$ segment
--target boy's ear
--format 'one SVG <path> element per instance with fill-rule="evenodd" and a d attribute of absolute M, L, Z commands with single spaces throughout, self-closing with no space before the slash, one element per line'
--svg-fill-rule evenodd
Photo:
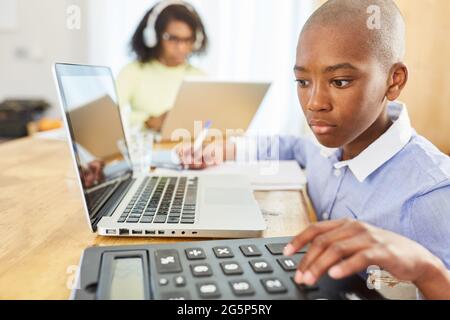
<path fill-rule="evenodd" d="M 400 95 L 408 80 L 408 70 L 407 66 L 403 63 L 397 63 L 393 65 L 390 71 L 390 74 L 386 96 L 389 101 L 393 101 L 397 99 Z"/>

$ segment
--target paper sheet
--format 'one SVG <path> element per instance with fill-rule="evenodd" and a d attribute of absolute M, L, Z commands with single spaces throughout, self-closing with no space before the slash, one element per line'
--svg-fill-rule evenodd
<path fill-rule="evenodd" d="M 254 190 L 301 190 L 306 184 L 306 177 L 296 161 L 261 161 L 257 162 L 246 163 L 226 162 L 221 165 L 207 168 L 203 170 L 187 170 L 182 172 L 185 173 L 200 175 L 207 174 L 244 174 L 249 177 Z M 169 170 L 167 169 L 159 168 L 155 170 L 155 174 L 169 174 L 180 173 L 180 171 Z"/>

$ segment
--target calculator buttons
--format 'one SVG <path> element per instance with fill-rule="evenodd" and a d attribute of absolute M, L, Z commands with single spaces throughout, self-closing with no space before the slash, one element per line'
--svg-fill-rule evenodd
<path fill-rule="evenodd" d="M 281 258 L 277 259 L 278 262 L 283 269 L 284 270 L 288 272 L 291 271 L 295 271 L 297 268 L 297 264 L 293 259 L 289 258 Z"/>
<path fill-rule="evenodd" d="M 188 260 L 196 260 L 205 259 L 206 257 L 205 252 L 200 248 L 190 248 L 185 250 L 186 255 Z"/>
<path fill-rule="evenodd" d="M 217 258 L 232 258 L 235 256 L 229 247 L 214 247 L 213 249 L 214 253 Z"/>
<path fill-rule="evenodd" d="M 240 265 L 236 262 L 232 261 L 233 262 L 224 262 L 220 263 L 220 265 L 225 275 L 238 275 L 243 273 L 243 271 Z"/>
<path fill-rule="evenodd" d="M 249 263 L 255 273 L 271 273 L 273 270 L 269 263 L 266 260 L 262 259 L 256 259 L 254 260 L 250 260 Z"/>
<path fill-rule="evenodd" d="M 246 257 L 261 256 L 262 254 L 260 250 L 254 245 L 243 245 L 239 247 L 242 252 Z"/>
<path fill-rule="evenodd" d="M 203 298 L 217 298 L 221 296 L 221 294 L 218 287 L 217 286 L 214 282 L 209 282 L 205 283 L 201 283 L 197 284 L 197 287 L 199 295 Z"/>
<path fill-rule="evenodd" d="M 291 277 L 291 279 L 300 291 L 304 292 L 305 293 L 316 291 L 320 290 L 319 289 L 319 286 L 317 284 L 311 285 L 301 284 L 297 284 L 294 279 L 294 277 Z"/>
<path fill-rule="evenodd" d="M 186 285 L 186 282 L 185 277 L 181 276 L 177 276 L 174 278 L 174 282 L 177 287 L 182 287 Z"/>
<path fill-rule="evenodd" d="M 178 251 L 171 249 L 167 249 L 165 250 L 155 250 L 155 256 L 156 264 L 158 273 L 177 273 L 182 271 L 181 263 L 180 263 Z"/>
<path fill-rule="evenodd" d="M 282 282 L 282 281 L 276 278 L 270 278 L 266 279 L 261 279 L 261 282 L 266 291 L 271 294 L 279 293 L 283 293 L 287 292 L 287 289 Z"/>
<path fill-rule="evenodd" d="M 286 243 L 277 243 L 273 244 L 267 244 L 266 247 L 272 255 L 282 255 L 284 248 L 286 245 Z"/>
<path fill-rule="evenodd" d="M 167 278 L 160 278 L 159 281 L 160 286 L 164 286 L 168 285 L 169 281 Z"/>
<path fill-rule="evenodd" d="M 230 281 L 229 283 L 233 292 L 236 296 L 246 296 L 253 295 L 255 292 L 252 286 L 248 281 L 243 280 L 239 280 L 237 281 Z"/>
<path fill-rule="evenodd" d="M 190 300 L 191 298 L 190 293 L 187 291 L 180 291 L 178 292 L 166 292 L 161 294 L 161 299 L 164 300 Z"/>
<path fill-rule="evenodd" d="M 195 264 L 190 266 L 191 270 L 192 273 L 194 277 L 203 277 L 210 276 L 212 275 L 212 271 L 210 265 L 205 263 L 203 264 Z"/>
<path fill-rule="evenodd" d="M 284 250 L 284 247 L 288 244 L 286 243 L 274 243 L 272 244 L 267 244 L 266 247 L 272 255 L 282 255 Z M 302 248 L 296 251 L 298 252 L 295 253 L 304 253 L 306 252 L 306 248 Z"/>

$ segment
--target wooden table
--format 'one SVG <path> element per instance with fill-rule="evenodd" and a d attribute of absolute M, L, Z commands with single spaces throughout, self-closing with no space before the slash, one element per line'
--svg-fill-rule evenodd
<path fill-rule="evenodd" d="M 158 238 L 119 238 L 98 236 L 90 231 L 83 213 L 81 196 L 76 181 L 76 174 L 71 161 L 68 145 L 65 141 L 25 138 L 0 145 L 0 299 L 67 299 L 70 294 L 70 285 L 73 280 L 82 251 L 88 246 L 136 244 L 181 241 L 191 241 L 194 239 Z M 255 192 L 255 196 L 263 211 L 268 227 L 263 237 L 295 235 L 308 225 L 313 213 L 305 191 L 271 191 L 269 192 Z"/>

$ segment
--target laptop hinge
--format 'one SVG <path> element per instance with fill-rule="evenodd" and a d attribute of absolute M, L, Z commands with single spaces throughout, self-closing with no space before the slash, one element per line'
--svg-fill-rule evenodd
<path fill-rule="evenodd" d="M 132 185 L 135 180 L 130 174 L 127 179 L 125 179 L 121 182 L 119 184 L 116 190 L 111 195 L 108 199 L 97 211 L 95 215 L 91 218 L 91 222 L 93 230 L 96 231 L 97 229 L 97 225 L 101 218 L 107 216 L 111 216 L 123 199 Z"/>

